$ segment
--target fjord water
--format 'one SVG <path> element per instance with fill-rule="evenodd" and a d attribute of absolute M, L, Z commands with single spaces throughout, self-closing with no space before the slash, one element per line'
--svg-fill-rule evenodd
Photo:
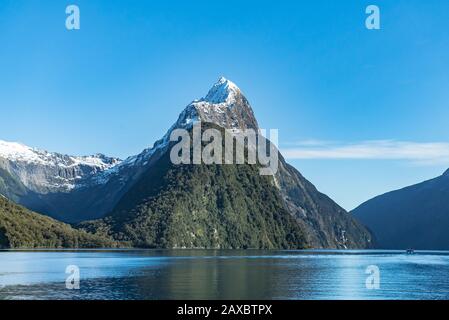
<path fill-rule="evenodd" d="M 419 252 L 411 256 L 399 251 L 250 251 L 178 250 L 130 250 L 118 251 L 0 251 L 0 299 L 449 299 L 449 252 Z M 66 268 L 71 264 L 80 268 L 80 290 L 66 290 Z M 366 288 L 367 268 L 374 265 L 380 269 L 380 289 L 370 289 Z"/>

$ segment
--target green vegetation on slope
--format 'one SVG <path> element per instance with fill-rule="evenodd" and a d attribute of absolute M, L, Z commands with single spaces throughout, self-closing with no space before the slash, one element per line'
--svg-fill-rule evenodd
<path fill-rule="evenodd" d="M 259 175 L 259 167 L 255 165 L 172 165 L 168 151 L 140 179 L 123 197 L 112 214 L 104 219 L 82 224 L 87 230 L 111 235 L 118 240 L 131 241 L 136 247 L 170 248 L 233 248 L 292 249 L 304 248 L 307 244 L 301 227 L 285 208 L 279 192 L 275 185 L 272 177 Z"/>
<path fill-rule="evenodd" d="M 24 248 L 82 248 L 111 247 L 116 246 L 115 242 L 104 237 L 95 236 L 84 231 L 76 230 L 66 224 L 57 221 L 51 218 L 34 213 L 8 200 L 0 195 L 0 248 L 11 248 L 15 249 Z"/>

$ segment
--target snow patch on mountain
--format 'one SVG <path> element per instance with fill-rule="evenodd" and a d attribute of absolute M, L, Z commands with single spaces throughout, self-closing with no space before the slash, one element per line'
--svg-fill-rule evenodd
<path fill-rule="evenodd" d="M 33 149 L 24 145 L 19 143 L 9 142 L 4 141 L 0 140 L 0 157 L 10 160 L 15 161 L 20 161 L 32 163 L 44 163 L 43 159 L 37 155 L 37 153 L 33 151 Z"/>

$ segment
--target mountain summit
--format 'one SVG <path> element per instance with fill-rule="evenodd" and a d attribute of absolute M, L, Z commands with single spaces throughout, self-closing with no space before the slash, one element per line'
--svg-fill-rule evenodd
<path fill-rule="evenodd" d="M 215 83 L 206 96 L 203 100 L 212 104 L 218 104 L 225 103 L 231 106 L 235 101 L 237 96 L 241 94 L 240 89 L 231 81 L 223 77 L 221 77 L 216 84 Z"/>
<path fill-rule="evenodd" d="M 177 122 L 187 124 L 193 121 L 198 120 L 205 122 L 213 123 L 227 129 L 251 129 L 258 130 L 259 126 L 253 112 L 252 108 L 240 89 L 231 81 L 221 77 L 213 86 L 205 97 L 199 100 L 194 101 L 186 107 L 184 111 Z"/>

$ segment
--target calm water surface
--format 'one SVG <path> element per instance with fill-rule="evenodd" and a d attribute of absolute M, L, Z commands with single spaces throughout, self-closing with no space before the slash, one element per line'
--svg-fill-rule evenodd
<path fill-rule="evenodd" d="M 449 252 L 419 252 L 411 256 L 395 251 L 248 251 L 174 250 L 169 251 L 149 250 L 131 250 L 123 251 L 0 251 L 0 299 L 449 299 Z M 65 272 L 68 265 L 77 265 L 81 274 L 80 290 L 67 290 L 65 284 L 67 276 Z M 375 264 L 380 270 L 380 290 L 370 290 L 366 288 L 366 268 Z"/>

